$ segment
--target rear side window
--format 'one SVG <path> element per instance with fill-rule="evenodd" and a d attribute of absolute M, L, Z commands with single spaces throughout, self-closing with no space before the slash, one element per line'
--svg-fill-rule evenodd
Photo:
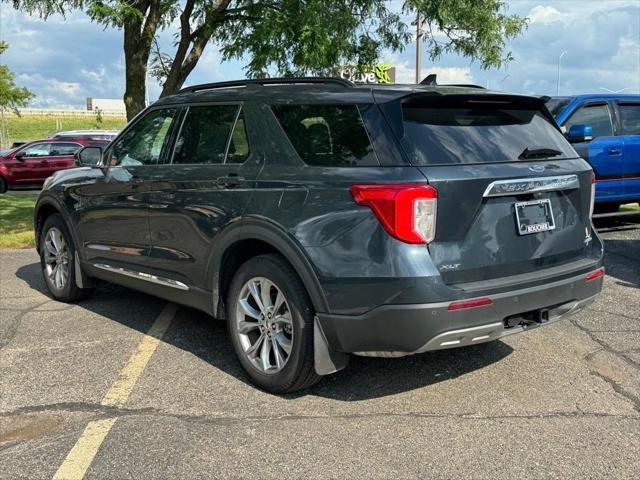
<path fill-rule="evenodd" d="M 566 131 L 568 132 L 573 125 L 590 125 L 592 128 L 592 134 L 594 138 L 613 135 L 613 131 L 610 113 L 607 104 L 599 104 L 597 105 L 588 105 L 581 108 L 574 113 L 565 124 Z"/>
<path fill-rule="evenodd" d="M 220 164 L 224 163 L 227 142 L 238 111 L 238 105 L 217 105 L 215 106 L 202 106 L 190 107 L 177 139 L 173 161 L 174 164 Z"/>
<path fill-rule="evenodd" d="M 620 114 L 621 135 L 640 135 L 640 103 L 621 103 L 617 105 Z"/>
<path fill-rule="evenodd" d="M 55 143 L 57 144 L 52 144 L 51 149 L 51 155 L 65 156 L 74 155 L 81 147 L 80 145 L 73 143 Z"/>
<path fill-rule="evenodd" d="M 173 161 L 174 164 L 219 164 L 228 163 L 242 163 L 249 156 L 249 148 L 244 121 L 244 117 L 238 105 L 211 105 L 190 107 L 177 139 Z"/>
<path fill-rule="evenodd" d="M 526 105 L 520 106 L 506 102 L 471 101 L 449 102 L 442 100 L 421 104 L 417 102 L 403 105 L 404 138 L 402 144 L 414 163 L 418 165 L 470 164 L 518 161 L 521 154 L 527 149 L 545 148 L 557 150 L 562 153 L 554 158 L 572 158 L 576 156 L 575 152 L 558 129 L 538 110 Z"/>
<path fill-rule="evenodd" d="M 376 158 L 358 109 L 356 105 L 279 105 L 272 107 L 273 111 L 293 146 L 303 161 L 311 166 L 336 167 L 374 166 L 379 164 Z"/>

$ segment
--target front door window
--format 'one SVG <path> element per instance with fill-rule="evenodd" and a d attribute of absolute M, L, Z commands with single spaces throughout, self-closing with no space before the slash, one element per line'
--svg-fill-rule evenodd
<path fill-rule="evenodd" d="M 166 146 L 171 125 L 176 115 L 176 109 L 157 109 L 148 113 L 131 128 L 127 130 L 123 137 L 116 143 L 107 155 L 110 166 L 125 166 L 154 165 L 159 163 L 163 151 Z"/>

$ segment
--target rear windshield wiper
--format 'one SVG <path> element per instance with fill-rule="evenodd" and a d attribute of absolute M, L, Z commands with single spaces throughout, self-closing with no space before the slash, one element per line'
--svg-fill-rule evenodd
<path fill-rule="evenodd" d="M 520 159 L 524 159 L 547 158 L 557 156 L 562 154 L 562 152 L 554 149 L 548 148 L 531 148 L 527 147 L 518 157 Z"/>

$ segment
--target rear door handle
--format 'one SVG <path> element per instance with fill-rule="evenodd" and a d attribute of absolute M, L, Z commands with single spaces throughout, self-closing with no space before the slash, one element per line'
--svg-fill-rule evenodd
<path fill-rule="evenodd" d="M 609 155 L 621 155 L 621 149 L 613 147 L 612 147 L 607 151 L 609 151 Z"/>
<path fill-rule="evenodd" d="M 220 177 L 216 180 L 217 185 L 227 187 L 231 187 L 236 186 L 245 181 L 246 178 L 235 175 L 226 176 Z"/>

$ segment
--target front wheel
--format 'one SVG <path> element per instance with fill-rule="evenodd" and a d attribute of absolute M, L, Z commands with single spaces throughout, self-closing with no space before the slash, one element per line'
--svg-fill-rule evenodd
<path fill-rule="evenodd" d="M 75 275 L 76 271 L 75 264 L 76 258 L 73 240 L 63 219 L 59 214 L 53 214 L 46 219 L 42 229 L 39 243 L 40 251 L 41 267 L 47 288 L 56 301 L 73 302 L 86 297 L 92 293 L 92 289 L 79 288 L 76 283 Z"/>
<path fill-rule="evenodd" d="M 291 266 L 280 255 L 271 254 L 254 257 L 240 267 L 232 280 L 227 300 L 227 322 L 232 345 L 243 367 L 254 383 L 264 390 L 274 393 L 285 393 L 307 388 L 321 379 L 314 369 L 313 332 L 314 310 L 303 284 Z"/>
<path fill-rule="evenodd" d="M 2 194 L 6 192 L 7 190 L 8 189 L 6 180 L 1 176 L 0 177 L 0 194 Z"/>

